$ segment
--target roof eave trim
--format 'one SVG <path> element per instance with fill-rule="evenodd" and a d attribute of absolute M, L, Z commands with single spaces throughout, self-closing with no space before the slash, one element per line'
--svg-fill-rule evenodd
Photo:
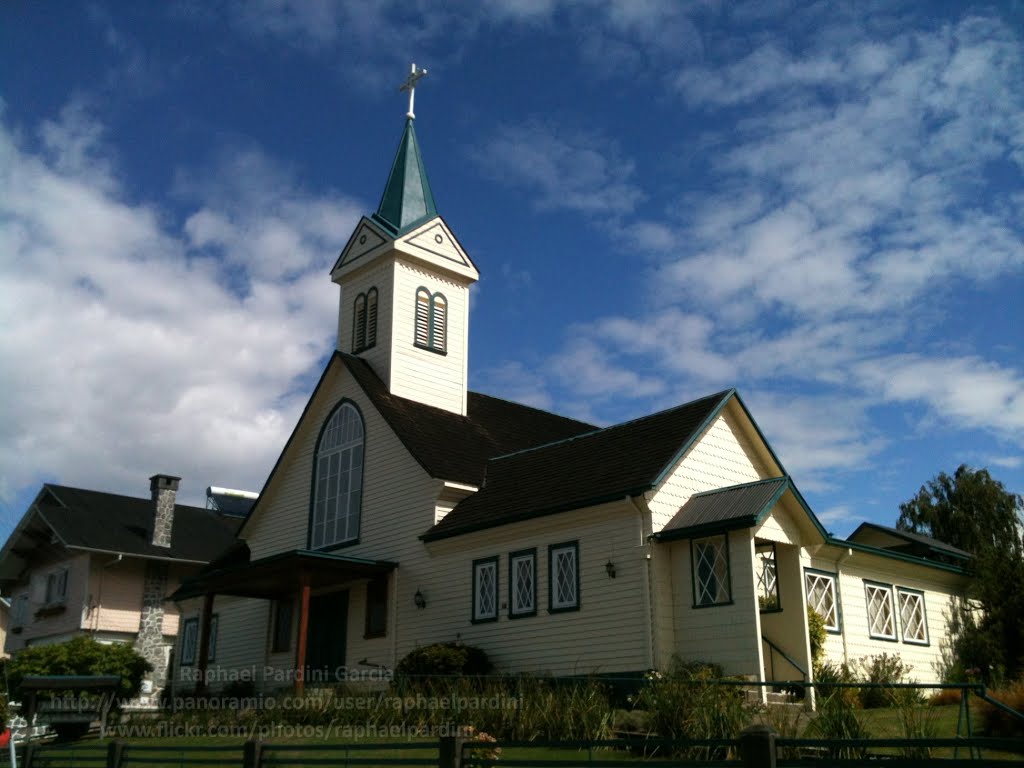
<path fill-rule="evenodd" d="M 732 388 L 723 392 L 719 402 L 702 422 L 697 429 L 693 431 L 686 441 L 662 469 L 651 484 L 652 488 L 658 487 L 669 475 L 678 462 L 683 458 L 719 415 L 731 398 L 737 395 L 736 389 Z"/>
<path fill-rule="evenodd" d="M 209 561 L 169 556 L 163 556 L 134 552 L 130 552 L 91 547 L 79 545 L 68 545 L 66 549 L 103 554 L 107 554 L 124 557 L 188 564 L 204 565 Z"/>
<path fill-rule="evenodd" d="M 731 519 L 726 521 L 716 521 L 668 531 L 664 531 L 651 535 L 652 539 L 659 543 L 669 542 L 684 539 L 688 539 L 730 532 L 734 530 L 753 528 L 758 524 L 758 516 L 749 515 L 743 517 Z"/>
<path fill-rule="evenodd" d="M 487 521 L 475 524 L 457 527 L 449 531 L 440 531 L 434 532 L 430 529 L 419 536 L 421 541 L 430 542 L 495 528 L 561 513 L 581 510 L 586 508 L 621 500 L 625 497 L 638 497 L 652 488 L 648 485 L 640 488 L 621 491 L 607 494 L 580 502 L 575 502 L 541 509 L 518 515 L 495 522 Z"/>
<path fill-rule="evenodd" d="M 968 571 L 958 566 L 896 552 L 856 542 L 829 536 L 824 543 L 834 546 L 851 549 L 869 554 L 873 554 L 892 559 L 945 571 L 956 574 L 966 576 L 970 575 Z"/>

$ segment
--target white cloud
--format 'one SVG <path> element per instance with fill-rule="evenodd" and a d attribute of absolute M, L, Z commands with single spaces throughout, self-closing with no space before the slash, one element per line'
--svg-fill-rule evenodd
<path fill-rule="evenodd" d="M 329 283 L 326 260 L 357 219 L 352 201 L 308 195 L 287 183 L 268 186 L 244 199 L 206 194 L 180 232 L 165 210 L 126 197 L 102 140 L 103 129 L 77 104 L 40 128 L 39 151 L 0 123 L 0 183 L 7 192 L 0 199 L 0 358 L 4 359 L 0 380 L 6 398 L 0 449 L 0 487 L 7 495 L 49 476 L 74 484 L 145 495 L 147 476 L 158 471 L 183 475 L 185 498 L 195 502 L 210 483 L 259 489 L 306 398 L 306 383 L 333 342 L 336 288 Z M 260 186 L 259 172 L 236 179 L 239 185 Z M 248 164 L 272 170 L 273 162 L 248 156 Z"/>
<path fill-rule="evenodd" d="M 592 216 L 614 216 L 632 213 L 644 196 L 634 178 L 634 164 L 623 158 L 613 142 L 597 134 L 563 132 L 538 122 L 502 127 L 494 137 L 472 153 L 483 173 L 506 185 L 524 188 L 535 194 L 534 204 L 541 210 L 570 210 Z"/>

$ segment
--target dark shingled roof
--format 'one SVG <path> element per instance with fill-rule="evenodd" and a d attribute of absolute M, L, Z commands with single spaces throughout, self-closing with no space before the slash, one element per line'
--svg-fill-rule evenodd
<path fill-rule="evenodd" d="M 477 486 L 483 483 L 487 461 L 493 457 L 595 431 L 595 426 L 526 406 L 474 392 L 468 392 L 467 417 L 391 394 L 366 360 L 343 353 L 336 353 L 411 454 L 432 477 Z"/>
<path fill-rule="evenodd" d="M 971 559 L 971 553 L 930 536 L 872 523 L 864 522 L 848 537 L 848 541 L 859 542 L 861 531 L 868 532 L 872 530 L 881 532 L 906 542 L 907 547 L 881 547 L 885 549 L 904 549 L 913 554 L 926 557 L 928 553 L 938 553 L 948 555 L 958 559 Z"/>
<path fill-rule="evenodd" d="M 732 529 L 751 527 L 759 523 L 763 516 L 790 486 L 790 479 L 784 476 L 705 492 L 692 496 L 662 530 L 654 536 L 656 540 L 665 541 L 687 537 L 702 532 L 719 532 Z"/>
<path fill-rule="evenodd" d="M 579 508 L 639 494 L 654 487 L 667 467 L 681 455 L 734 393 L 729 390 L 645 417 L 556 442 L 493 459 L 486 464 L 486 480 L 481 490 L 461 502 L 442 520 L 421 537 L 428 541 L 566 510 Z"/>
<path fill-rule="evenodd" d="M 149 525 L 154 513 L 153 500 L 51 484 L 46 484 L 38 502 L 39 513 L 67 546 L 120 553 L 133 556 L 169 558 L 206 563 L 233 544 L 241 520 L 198 507 L 175 505 L 171 547 L 167 548 L 151 545 L 149 537 Z"/>

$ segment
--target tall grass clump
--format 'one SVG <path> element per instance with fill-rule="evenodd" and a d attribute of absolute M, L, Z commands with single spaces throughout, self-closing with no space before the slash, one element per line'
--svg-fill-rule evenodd
<path fill-rule="evenodd" d="M 806 731 L 808 736 L 822 739 L 835 740 L 866 739 L 871 735 L 858 718 L 853 698 L 842 694 L 843 689 L 837 689 L 830 695 L 819 696 L 817 707 L 817 712 Z M 835 759 L 859 759 L 864 757 L 866 750 L 861 747 L 854 747 L 837 744 L 829 747 L 828 755 Z"/>
<path fill-rule="evenodd" d="M 672 740 L 711 739 L 735 739 L 750 722 L 758 706 L 748 702 L 739 686 L 723 685 L 718 682 L 724 677 L 720 666 L 705 663 L 685 662 L 674 656 L 667 673 L 650 672 L 636 700 L 636 708 L 647 710 L 649 727 L 660 737 Z M 687 759 L 707 760 L 728 758 L 727 749 L 702 746 L 677 749 L 677 753 Z"/>

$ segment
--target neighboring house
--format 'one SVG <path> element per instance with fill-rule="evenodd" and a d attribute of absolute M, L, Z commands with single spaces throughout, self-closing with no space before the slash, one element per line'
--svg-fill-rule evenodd
<path fill-rule="evenodd" d="M 825 532 L 735 390 L 724 391 L 642 418 L 602 428 L 467 390 L 470 285 L 478 279 L 477 269 L 436 209 L 410 118 L 377 212 L 360 220 L 331 273 L 342 292 L 337 346 L 232 549 L 175 594 L 184 614 L 177 661 L 179 688 L 251 679 L 259 688 L 358 677 L 362 671 L 391 667 L 414 647 L 438 641 L 460 641 L 483 648 L 501 671 L 517 672 L 633 674 L 667 666 L 674 655 L 720 663 L 728 673 L 766 680 L 798 680 L 811 670 L 806 603 L 823 613 L 829 628 L 828 659 L 842 661 L 893 650 L 903 656 L 919 680 L 933 680 L 949 602 L 967 586 L 960 553 L 937 542 L 864 527 L 847 542 Z M 210 657 L 208 635 L 216 617 L 217 658 Z"/>
<path fill-rule="evenodd" d="M 0 588 L 12 603 L 5 651 L 14 654 L 28 646 L 62 641 L 86 632 L 102 642 L 131 642 L 155 669 L 144 685 L 143 705 L 164 687 L 171 646 L 178 631 L 178 610 L 168 595 L 233 542 L 241 518 L 175 503 L 180 478 L 156 474 L 150 479 L 151 499 L 145 499 L 45 483 L 0 552 Z"/>

